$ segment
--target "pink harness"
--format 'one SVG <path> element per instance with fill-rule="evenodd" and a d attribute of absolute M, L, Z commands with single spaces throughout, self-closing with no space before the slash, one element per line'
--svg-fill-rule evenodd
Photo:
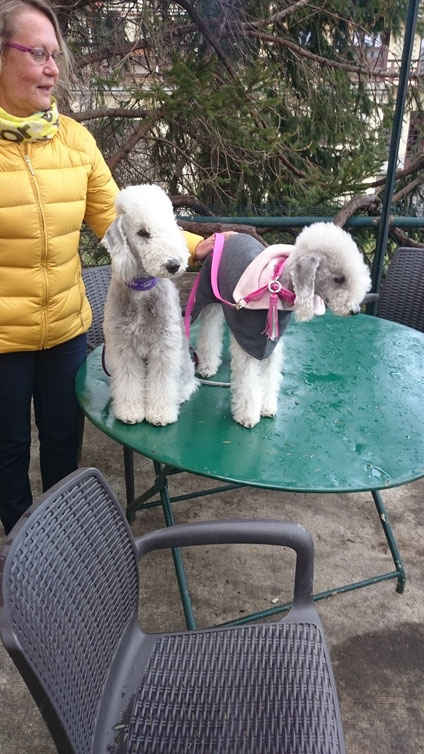
<path fill-rule="evenodd" d="M 288 257 L 283 255 L 274 265 L 269 282 L 255 290 L 244 295 L 234 303 L 221 297 L 218 285 L 218 274 L 225 238 L 224 233 L 216 233 L 212 254 L 211 273 L 211 286 L 216 299 L 237 310 L 245 307 L 250 308 L 267 308 L 257 303 L 265 296 L 268 300 L 268 314 L 264 332 L 271 341 L 279 338 L 278 313 L 278 304 L 280 300 L 288 303 L 293 306 L 295 299 L 295 293 L 282 287 L 278 279 L 281 275 Z M 190 293 L 184 318 L 186 335 L 189 339 L 191 314 L 195 301 L 201 273 L 199 272 Z M 235 291 L 241 287 L 237 285 Z"/>

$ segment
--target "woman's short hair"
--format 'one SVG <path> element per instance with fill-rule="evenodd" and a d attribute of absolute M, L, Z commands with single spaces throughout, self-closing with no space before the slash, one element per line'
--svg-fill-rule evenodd
<path fill-rule="evenodd" d="M 1 0 L 0 7 L 0 72 L 2 65 L 3 55 L 5 43 L 8 42 L 16 31 L 16 14 L 20 11 L 27 9 L 39 11 L 47 17 L 54 27 L 60 49 L 64 53 L 60 68 L 60 83 L 66 87 L 68 86 L 72 75 L 72 65 L 70 53 L 62 35 L 57 17 L 50 3 L 45 0 Z"/>

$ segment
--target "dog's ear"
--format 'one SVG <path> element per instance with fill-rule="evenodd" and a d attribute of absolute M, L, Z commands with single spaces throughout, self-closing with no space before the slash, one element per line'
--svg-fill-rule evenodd
<path fill-rule="evenodd" d="M 290 269 L 294 290 L 296 297 L 294 306 L 295 316 L 298 321 L 307 321 L 313 318 L 314 312 L 315 278 L 320 261 L 319 256 L 310 256 L 306 255 L 298 259 Z"/>
<path fill-rule="evenodd" d="M 119 215 L 111 225 L 102 239 L 101 242 L 106 248 L 110 254 L 114 271 L 126 283 L 135 276 L 136 272 L 135 260 L 134 259 L 127 241 L 123 226 L 124 222 L 123 216 Z"/>

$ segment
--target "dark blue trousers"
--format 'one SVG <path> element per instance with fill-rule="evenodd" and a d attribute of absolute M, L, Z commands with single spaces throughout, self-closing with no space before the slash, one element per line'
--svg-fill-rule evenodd
<path fill-rule="evenodd" d="M 40 449 L 40 464 L 43 492 L 65 476 L 76 469 L 78 464 L 79 428 L 79 413 L 74 384 L 77 370 L 86 357 L 86 338 L 85 334 L 52 348 L 40 351 L 0 354 L 0 518 L 7 533 L 32 503 L 32 497 L 28 475 L 29 469 L 31 437 L 31 402 L 33 398 L 35 419 L 38 430 Z"/>

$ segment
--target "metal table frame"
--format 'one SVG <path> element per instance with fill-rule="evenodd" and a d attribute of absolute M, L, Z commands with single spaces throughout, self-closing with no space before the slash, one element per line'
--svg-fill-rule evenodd
<path fill-rule="evenodd" d="M 82 410 L 93 423 L 123 446 L 128 519 L 133 519 L 136 512 L 161 505 L 167 527 L 174 525 L 173 506 L 179 501 L 193 499 L 241 487 L 253 487 L 291 492 L 334 493 L 371 492 L 393 563 L 393 570 L 315 594 L 313 599 L 318 600 L 395 578 L 397 592 L 404 592 L 406 577 L 399 549 L 381 495 L 381 490 L 402 485 L 424 476 L 424 407 L 421 398 L 424 334 L 387 320 L 361 315 L 346 320 L 327 314 L 308 323 L 290 325 L 285 336 L 287 359 L 280 401 L 283 407 L 274 420 L 264 419 L 252 431 L 238 426 L 229 416 L 228 388 L 202 387 L 182 408 L 178 423 L 160 429 L 144 423 L 128 427 L 115 419 L 110 404 L 108 378 L 101 372 L 99 348 L 88 357 L 88 365 L 81 367 L 77 381 L 77 393 Z M 172 476 L 183 471 L 218 480 L 219 486 L 173 497 L 168 487 Z M 155 475 L 153 486 L 136 496 L 134 478 L 134 451 L 152 459 Z M 196 628 L 181 552 L 174 550 L 173 556 L 182 603 L 188 628 Z M 291 607 L 287 603 L 229 622 L 239 624 L 281 612 Z M 254 467 L 260 448 L 281 456 L 279 465 L 274 460 L 265 467 Z M 221 442 L 231 442 L 225 448 L 234 447 L 231 463 L 221 446 L 215 466 L 209 462 L 213 449 Z M 322 444 L 312 435 L 308 436 L 308 423 L 326 435 Z M 209 432 L 202 434 L 198 427 L 200 421 L 209 421 Z M 313 445 L 317 457 L 311 461 L 304 451 Z M 202 393 L 210 390 L 213 396 L 202 402 Z M 283 448 L 294 443 L 285 440 L 297 441 L 298 448 Z M 405 369 L 405 353 L 408 357 L 408 369 Z M 328 351 L 323 355 L 323 342 Z"/>
<path fill-rule="evenodd" d="M 133 521 L 136 513 L 153 507 L 162 506 L 163 513 L 166 526 L 171 526 L 175 524 L 172 508 L 172 504 L 209 495 L 220 493 L 245 486 L 240 484 L 229 484 L 188 494 L 170 497 L 169 492 L 168 478 L 183 471 L 154 460 L 155 481 L 152 486 L 136 497 L 134 481 L 134 460 L 133 451 L 124 445 L 124 460 L 127 503 L 126 513 L 129 523 Z M 378 490 L 370 490 L 393 561 L 394 570 L 342 586 L 326 590 L 313 595 L 313 599 L 316 601 L 392 579 L 397 579 L 396 592 L 403 593 L 405 588 L 406 575 L 399 548 L 384 505 L 381 494 Z M 172 553 L 178 585 L 187 627 L 192 630 L 196 628 L 196 624 L 181 552 L 176 547 Z M 292 602 L 284 604 L 245 616 L 219 625 L 240 625 L 284 612 L 290 609 Z M 153 499 L 158 494 L 159 498 Z"/>

